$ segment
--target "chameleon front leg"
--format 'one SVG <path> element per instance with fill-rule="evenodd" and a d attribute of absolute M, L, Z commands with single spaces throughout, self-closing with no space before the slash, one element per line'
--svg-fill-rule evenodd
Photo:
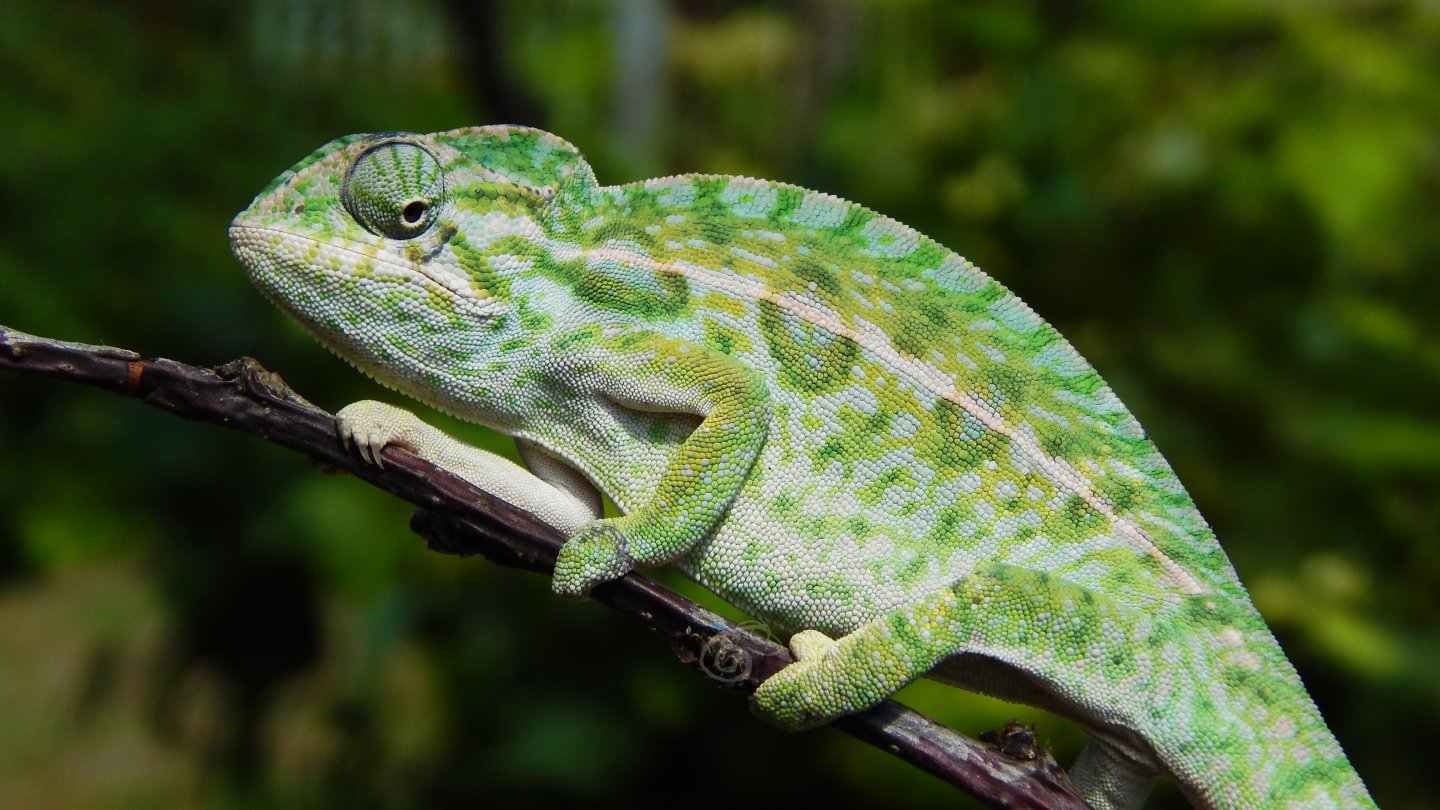
<path fill-rule="evenodd" d="M 1106 598 L 1040 573 L 1000 563 L 987 563 L 957 583 L 928 598 L 897 609 L 834 641 L 813 630 L 801 631 L 790 640 L 796 661 L 765 681 L 751 697 L 755 713 L 789 731 L 811 728 L 875 705 L 952 656 L 967 653 L 982 655 L 1031 674 L 1048 662 L 1080 661 L 1091 666 L 1077 673 L 1044 672 L 1042 678 L 1072 701 L 1085 690 L 1065 685 L 1104 683 L 1103 662 L 1118 654 L 1136 620 L 1132 611 Z M 1158 769 L 1120 754 L 1121 745 L 1096 738 L 1070 774 L 1085 801 L 1098 810 L 1138 808 Z"/>
<path fill-rule="evenodd" d="M 598 493 L 577 473 L 546 454 L 521 442 L 521 455 L 532 468 L 528 471 L 510 460 L 460 441 L 423 421 L 410 411 L 378 401 L 362 400 L 342 408 L 336 415 L 337 432 L 347 446 L 353 444 L 365 460 L 381 465 L 379 452 L 385 447 L 393 445 L 457 475 L 478 487 L 534 515 L 568 535 L 593 521 L 601 513 Z"/>
<path fill-rule="evenodd" d="M 547 484 L 566 493 L 584 506 L 587 516 L 585 523 L 602 516 L 603 509 L 600 491 L 584 475 L 565 461 L 534 442 L 516 437 L 515 444 L 526 469 Z M 571 531 L 578 530 L 579 526 L 575 526 Z"/>
<path fill-rule="evenodd" d="M 768 390 L 756 372 L 724 355 L 691 344 L 633 333 L 626 339 L 629 350 L 649 342 L 655 346 L 641 363 L 630 358 L 601 364 L 590 371 L 592 393 L 621 408 L 653 412 L 686 413 L 701 417 L 699 425 L 683 440 L 661 476 L 650 500 L 621 517 L 596 520 L 571 536 L 559 553 L 552 585 L 555 593 L 582 598 L 596 585 L 619 577 L 636 567 L 673 562 L 710 534 L 739 492 L 764 443 L 771 414 Z"/>

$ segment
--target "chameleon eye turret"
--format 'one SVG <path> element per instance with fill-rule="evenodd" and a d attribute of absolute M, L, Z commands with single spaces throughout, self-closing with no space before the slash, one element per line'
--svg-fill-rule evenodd
<path fill-rule="evenodd" d="M 360 155 L 344 180 L 343 198 L 346 209 L 365 229 L 378 236 L 400 240 L 412 239 L 426 232 L 435 222 L 446 192 L 442 166 L 432 153 L 421 146 L 402 142 L 392 142 L 378 145 Z"/>

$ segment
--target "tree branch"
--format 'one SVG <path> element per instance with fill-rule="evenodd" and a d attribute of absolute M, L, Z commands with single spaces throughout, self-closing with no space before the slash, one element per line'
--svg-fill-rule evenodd
<path fill-rule="evenodd" d="M 127 350 L 40 338 L 0 326 L 0 370 L 45 376 L 105 389 L 188 419 L 232 428 L 294 450 L 328 467 L 347 472 L 420 507 L 410 525 L 435 551 L 465 555 L 478 554 L 503 565 L 549 574 L 564 536 L 534 517 L 444 471 L 393 447 L 383 450 L 384 469 L 363 462 L 338 442 L 332 416 L 299 397 L 277 376 L 246 357 L 209 370 L 164 359 L 145 359 Z M 992 807 L 1081 810 L 1087 806 L 1074 794 L 1063 771 L 1043 748 L 1033 760 L 1023 761 L 957 733 L 891 700 L 871 710 L 836 721 L 834 726 L 957 787 Z M 728 689 L 748 692 L 792 660 L 785 648 L 728 621 L 633 571 L 619 580 L 595 588 L 594 599 L 635 618 L 669 639 L 680 660 Z"/>

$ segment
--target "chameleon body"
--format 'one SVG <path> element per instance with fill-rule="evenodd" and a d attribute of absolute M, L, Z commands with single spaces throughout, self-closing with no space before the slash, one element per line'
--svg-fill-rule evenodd
<path fill-rule="evenodd" d="M 1200 808 L 1374 806 L 1176 475 L 1108 386 L 1060 335 L 1007 290 L 958 255 L 907 227 L 850 202 L 790 185 L 741 177 L 686 175 L 601 187 L 575 147 L 543 131 L 497 125 L 439 133 L 350 136 L 329 143 L 274 180 L 230 226 L 231 245 L 257 287 L 334 351 L 382 383 L 442 410 L 514 436 L 530 471 L 446 436 L 403 410 L 371 401 L 340 411 L 339 432 L 370 458 L 387 443 L 402 446 L 516 502 L 569 533 L 554 574 L 554 590 L 574 597 L 637 566 L 671 564 L 768 623 L 791 632 L 798 661 L 764 683 L 751 700 L 756 713 L 788 729 L 808 728 L 872 705 L 921 675 L 1065 714 L 1092 734 L 1071 778 L 1094 808 L 1138 808 L 1156 774 L 1172 777 Z M 601 519 L 596 489 L 612 497 L 623 516 Z"/>

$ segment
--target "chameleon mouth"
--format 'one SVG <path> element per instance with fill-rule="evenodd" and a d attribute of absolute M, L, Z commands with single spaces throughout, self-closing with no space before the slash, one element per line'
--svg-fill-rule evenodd
<path fill-rule="evenodd" d="M 243 214 L 228 227 L 228 238 L 232 251 L 256 286 L 283 309 L 293 313 L 296 309 L 287 302 L 291 295 L 280 295 L 281 289 L 306 280 L 325 287 L 368 278 L 399 284 L 413 284 L 448 301 L 460 317 L 481 319 L 493 317 L 505 308 L 503 302 L 490 297 L 480 297 L 461 280 L 438 273 L 426 262 L 400 262 L 377 252 L 361 251 L 310 237 L 305 234 L 246 221 Z"/>

